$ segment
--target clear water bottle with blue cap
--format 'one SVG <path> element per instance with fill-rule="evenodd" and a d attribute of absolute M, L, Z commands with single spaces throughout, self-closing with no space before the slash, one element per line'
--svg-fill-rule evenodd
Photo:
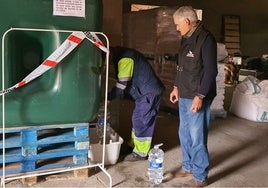
<path fill-rule="evenodd" d="M 156 145 L 149 151 L 148 158 L 148 173 L 149 181 L 153 184 L 157 185 L 162 183 L 163 177 L 163 166 L 164 156 L 164 152 L 162 149 L 158 148 L 163 145 L 162 143 L 157 145 Z"/>
<path fill-rule="evenodd" d="M 99 138 L 103 138 L 104 132 L 104 111 L 105 109 L 103 105 L 101 108 L 100 106 L 100 108 L 97 115 L 97 119 L 96 132 Z M 106 124 L 106 132 L 109 132 L 110 128 L 110 113 L 107 109 Z"/>

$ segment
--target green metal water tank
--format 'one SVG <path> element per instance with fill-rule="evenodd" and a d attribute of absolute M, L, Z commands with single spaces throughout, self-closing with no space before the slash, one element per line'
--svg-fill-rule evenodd
<path fill-rule="evenodd" d="M 17 89 L 9 93 L 5 94 L 5 127 L 35 126 L 55 124 L 59 124 L 82 123 L 92 121 L 95 117 L 96 112 L 98 108 L 100 95 L 100 78 L 99 69 L 101 62 L 101 51 L 86 39 L 55 67 L 49 70 L 23 87 Z M 102 0 L 82 0 L 59 1 L 57 0 L 1 0 L 0 13 L 0 33 L 2 42 L 4 33 L 11 28 L 26 28 L 56 30 L 85 31 L 100 31 L 102 24 Z M 19 82 L 37 67 L 63 43 L 71 33 L 60 32 L 13 30 L 7 33 L 4 42 L 4 55 L 1 46 L 1 65 L 2 63 L 2 56 L 4 56 L 4 66 L 1 66 L 1 71 L 0 84 L 3 81 L 2 77 L 4 74 L 4 89 L 8 88 Z M 0 102 L 2 114 L 2 97 Z M 1 115 L 1 125 L 3 116 Z"/>

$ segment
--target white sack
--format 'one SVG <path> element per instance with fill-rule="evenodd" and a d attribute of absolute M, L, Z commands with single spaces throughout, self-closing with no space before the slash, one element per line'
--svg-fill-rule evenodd
<path fill-rule="evenodd" d="M 268 80 L 265 80 L 258 83 L 258 79 L 254 78 L 248 76 L 244 81 L 237 85 L 237 86 L 233 94 L 233 95 L 230 108 L 230 112 L 231 112 L 239 117 L 258 122 L 268 122 Z"/>

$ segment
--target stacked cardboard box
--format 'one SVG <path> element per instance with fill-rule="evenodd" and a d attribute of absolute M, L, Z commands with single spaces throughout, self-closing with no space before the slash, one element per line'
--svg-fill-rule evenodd
<path fill-rule="evenodd" d="M 179 47 L 181 37 L 177 31 L 173 21 L 173 14 L 177 8 L 171 7 L 173 8 L 165 7 L 160 7 L 162 8 L 157 8 L 149 10 L 144 10 L 142 11 L 125 13 L 123 16 L 123 45 L 127 47 L 135 48 L 145 54 L 153 54 L 176 53 Z"/>
<path fill-rule="evenodd" d="M 174 24 L 173 19 L 173 14 L 177 8 L 175 7 L 162 7 L 153 9 L 127 13 L 123 15 L 123 45 L 127 47 L 133 48 L 138 50 L 144 54 L 148 57 L 150 57 L 149 61 L 158 76 L 162 81 L 165 85 L 166 89 L 163 95 L 162 106 L 165 106 L 177 109 L 177 105 L 174 105 L 169 102 L 169 94 L 172 89 L 176 74 L 176 62 L 173 60 L 168 60 L 169 57 L 174 57 L 180 47 L 180 43 L 181 37 Z"/>

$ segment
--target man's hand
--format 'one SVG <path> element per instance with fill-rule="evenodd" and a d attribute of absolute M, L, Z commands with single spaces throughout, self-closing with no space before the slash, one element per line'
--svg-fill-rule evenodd
<path fill-rule="evenodd" d="M 179 99 L 179 91 L 177 87 L 174 87 L 171 93 L 170 94 L 170 100 L 174 105 Z"/>
<path fill-rule="evenodd" d="M 193 100 L 192 105 L 190 109 L 190 111 L 194 112 L 198 112 L 202 107 L 203 101 L 200 97 L 196 96 L 195 96 Z"/>

